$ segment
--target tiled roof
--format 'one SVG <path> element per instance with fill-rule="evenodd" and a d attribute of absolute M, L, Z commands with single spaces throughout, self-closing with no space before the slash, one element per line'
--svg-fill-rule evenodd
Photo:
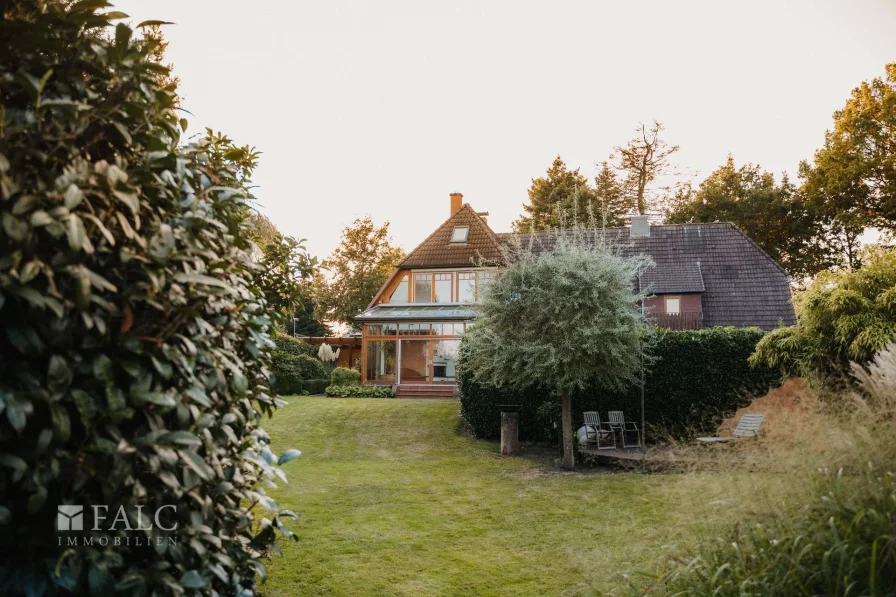
<path fill-rule="evenodd" d="M 657 294 L 700 293 L 706 291 L 699 263 L 695 262 L 669 264 L 665 267 L 659 268 L 654 266 L 649 268 L 641 274 L 639 281 L 639 291 Z"/>
<path fill-rule="evenodd" d="M 493 262 L 501 259 L 502 253 L 497 236 L 469 204 L 464 204 L 461 208 L 418 246 L 399 264 L 399 268 L 424 267 L 448 267 L 477 265 L 482 260 Z M 450 243 L 453 231 L 456 226 L 469 226 L 469 231 L 466 243 Z"/>
<path fill-rule="evenodd" d="M 731 222 L 701 224 L 660 225 L 650 226 L 650 236 L 646 238 L 629 238 L 629 228 L 614 228 L 596 232 L 595 238 L 603 238 L 619 246 L 622 253 L 627 255 L 648 254 L 656 265 L 642 276 L 642 285 L 656 283 L 649 291 L 657 293 L 696 291 L 698 284 L 698 273 L 703 285 L 702 300 L 704 326 L 756 326 L 768 330 L 782 324 L 795 325 L 796 319 L 791 300 L 790 279 L 784 270 Z M 554 238 L 551 234 L 535 233 L 536 242 L 531 244 L 535 250 L 551 250 Z M 526 244 L 530 233 L 521 234 L 505 233 L 497 235 L 503 243 L 519 237 Z M 670 290 L 679 285 L 683 287 Z"/>

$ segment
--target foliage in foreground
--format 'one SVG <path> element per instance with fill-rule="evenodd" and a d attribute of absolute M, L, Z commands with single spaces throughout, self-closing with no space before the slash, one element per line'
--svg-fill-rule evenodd
<path fill-rule="evenodd" d="M 760 329 L 728 327 L 690 331 L 648 330 L 645 343 L 650 345 L 653 359 L 645 378 L 645 416 L 648 427 L 648 436 L 657 439 L 669 435 L 677 439 L 689 439 L 698 431 L 711 432 L 722 419 L 748 403 L 751 398 L 764 394 L 779 381 L 779 373 L 767 367 L 750 367 L 747 360 L 764 334 Z M 461 364 L 457 373 L 462 415 L 477 438 L 497 438 L 500 434 L 499 404 L 520 404 L 520 437 L 525 440 L 556 441 L 560 408 L 557 393 L 545 388 L 533 387 L 521 389 L 497 388 L 477 382 Z M 597 410 L 605 418 L 607 410 L 622 410 L 629 420 L 640 421 L 640 393 L 638 383 L 619 391 L 610 391 L 593 385 L 572 393 L 572 410 L 577 426 L 582 423 L 582 411 Z"/>
<path fill-rule="evenodd" d="M 325 389 L 325 395 L 329 397 L 366 398 L 395 398 L 395 393 L 390 387 L 369 385 L 351 385 L 343 386 L 331 385 Z"/>
<path fill-rule="evenodd" d="M 116 15 L 94 12 L 103 2 L 62 3 L 19 0 L 9 7 L 0 34 L 0 215 L 3 231 L 0 242 L 0 488 L 0 594 L 147 595 L 219 594 L 254 595 L 257 575 L 265 573 L 260 553 L 271 546 L 283 515 L 261 487 L 284 475 L 276 466 L 299 455 L 291 450 L 277 460 L 259 423 L 278 403 L 268 394 L 269 326 L 263 290 L 258 286 L 246 224 L 250 197 L 232 165 L 210 153 L 207 141 L 182 147 L 173 87 L 164 82 L 168 71 L 150 59 L 153 44 L 134 40 L 131 28 L 119 23 L 109 36 L 97 35 Z M 84 505 L 84 536 L 95 544 L 66 550 L 68 533 L 56 531 L 57 505 Z M 104 529 L 121 507 L 134 531 Z M 257 504 L 273 512 L 273 520 L 258 520 L 250 506 Z M 92 520 L 92 506 L 108 506 L 107 522 Z"/>
<path fill-rule="evenodd" d="M 892 440 L 896 429 L 896 344 L 892 344 L 878 356 L 868 372 L 857 366 L 854 370 L 861 383 L 864 398 L 855 397 L 856 411 L 847 423 L 852 435 L 851 449 L 830 455 L 830 466 L 817 474 L 813 495 L 805 506 L 774 516 L 743 521 L 725 538 L 705 537 L 695 552 L 683 552 L 676 555 L 656 580 L 646 588 L 632 587 L 632 594 L 692 596 L 715 595 L 723 596 L 832 595 L 896 595 L 896 452 Z"/>
<path fill-rule="evenodd" d="M 896 336 L 896 249 L 877 248 L 867 251 L 861 269 L 824 272 L 819 275 L 807 289 L 797 295 L 794 302 L 798 319 L 798 325 L 775 330 L 762 339 L 751 359 L 751 363 L 777 368 L 788 375 L 816 377 L 826 384 L 840 385 L 850 379 L 851 362 L 866 364 Z"/>

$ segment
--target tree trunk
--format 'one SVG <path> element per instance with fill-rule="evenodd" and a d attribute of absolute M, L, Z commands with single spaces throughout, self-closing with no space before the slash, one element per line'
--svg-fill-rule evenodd
<path fill-rule="evenodd" d="M 563 468 L 569 470 L 574 469 L 574 456 L 573 435 L 571 409 L 571 399 L 569 390 L 563 390 L 561 397 L 562 413 L 562 434 L 563 456 Z"/>

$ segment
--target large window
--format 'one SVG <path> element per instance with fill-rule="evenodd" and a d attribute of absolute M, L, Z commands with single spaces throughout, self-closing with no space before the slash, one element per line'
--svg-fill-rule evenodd
<path fill-rule="evenodd" d="M 476 280 L 477 276 L 476 272 L 460 272 L 458 275 L 458 302 L 463 303 L 471 303 L 476 302 Z"/>
<path fill-rule="evenodd" d="M 389 299 L 389 303 L 395 303 L 402 304 L 408 302 L 409 289 L 408 276 L 405 274 L 390 296 Z"/>
<path fill-rule="evenodd" d="M 435 284 L 435 303 L 452 303 L 452 283 L 453 273 L 438 273 L 434 274 Z"/>
<path fill-rule="evenodd" d="M 395 383 L 397 380 L 396 372 L 398 363 L 396 349 L 396 341 L 392 340 L 367 341 L 366 381 L 370 382 Z"/>
<path fill-rule="evenodd" d="M 426 273 L 424 274 L 415 274 L 414 291 L 414 303 L 432 303 L 432 278 L 433 274 Z"/>

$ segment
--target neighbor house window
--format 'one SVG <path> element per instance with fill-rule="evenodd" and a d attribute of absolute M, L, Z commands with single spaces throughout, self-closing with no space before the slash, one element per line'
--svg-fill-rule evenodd
<path fill-rule="evenodd" d="M 452 232 L 451 241 L 453 243 L 466 243 L 468 238 L 469 228 L 468 226 L 455 226 Z"/>
<path fill-rule="evenodd" d="M 432 274 L 427 273 L 425 274 L 415 274 L 414 279 L 414 303 L 432 303 Z"/>
<path fill-rule="evenodd" d="M 392 293 L 389 298 L 389 303 L 408 303 L 408 279 L 407 275 L 404 275 L 401 280 Z"/>
<path fill-rule="evenodd" d="M 665 310 L 666 314 L 675 315 L 679 315 L 681 311 L 681 297 L 665 297 Z"/>

